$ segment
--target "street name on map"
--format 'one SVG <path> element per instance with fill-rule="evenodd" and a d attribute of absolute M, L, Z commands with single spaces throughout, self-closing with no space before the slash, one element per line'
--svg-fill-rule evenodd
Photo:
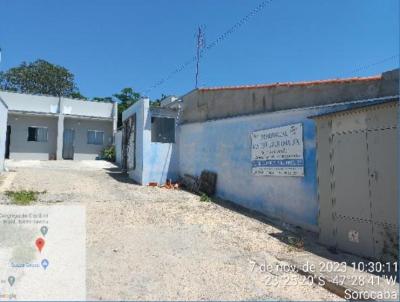
<path fill-rule="evenodd" d="M 303 140 L 303 128 L 301 123 L 298 123 L 285 126 L 274 128 L 256 131 L 251 134 L 251 154 L 252 174 L 262 176 L 304 176 Z"/>

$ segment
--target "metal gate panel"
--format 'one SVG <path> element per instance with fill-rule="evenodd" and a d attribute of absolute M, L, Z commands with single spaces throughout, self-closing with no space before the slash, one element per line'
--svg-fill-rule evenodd
<path fill-rule="evenodd" d="M 392 224 L 393 227 L 397 226 L 398 222 L 398 212 L 397 208 L 398 192 L 397 179 L 398 181 L 398 173 L 397 169 L 398 165 L 398 160 L 397 156 L 398 152 L 397 137 L 397 133 L 395 128 L 391 129 L 386 129 L 382 130 L 368 131 L 367 135 L 370 173 L 372 219 L 375 222 Z"/>
<path fill-rule="evenodd" d="M 348 132 L 334 136 L 332 145 L 333 151 L 333 176 L 332 183 L 333 187 L 334 209 L 337 215 L 371 220 L 371 212 L 369 192 L 369 185 L 367 159 L 366 132 Z"/>
<path fill-rule="evenodd" d="M 384 104 L 386 105 L 381 105 L 374 110 L 371 110 L 367 111 L 367 123 L 368 129 L 388 128 L 392 127 L 396 127 L 398 122 L 397 119 L 397 114 L 396 104 L 390 104 L 392 105 Z"/>
<path fill-rule="evenodd" d="M 372 239 L 371 207 L 369 194 L 368 163 L 366 132 L 353 132 L 347 131 L 333 136 L 332 146 L 333 152 L 332 177 L 331 181 L 333 190 L 333 207 L 336 220 L 336 241 L 337 247 L 345 251 L 356 253 L 371 258 L 374 254 Z"/>
<path fill-rule="evenodd" d="M 345 132 L 350 130 L 353 131 L 361 131 L 366 129 L 367 127 L 367 116 L 366 112 L 360 112 L 357 114 L 352 114 L 350 119 L 348 115 L 338 115 L 333 119 L 332 120 L 332 132 L 335 133 L 340 133 Z"/>
<path fill-rule="evenodd" d="M 336 237 L 337 247 L 342 250 L 345 251 L 358 254 L 359 255 L 367 257 L 374 257 L 374 248 L 372 239 L 372 224 L 368 221 L 355 220 L 346 218 L 342 219 L 340 217 L 337 221 L 337 228 Z"/>
<path fill-rule="evenodd" d="M 398 241 L 398 229 L 384 224 L 374 223 L 373 227 L 374 241 L 373 240 L 374 246 L 375 258 L 383 262 L 394 262 L 398 260 L 398 254 L 399 250 Z"/>

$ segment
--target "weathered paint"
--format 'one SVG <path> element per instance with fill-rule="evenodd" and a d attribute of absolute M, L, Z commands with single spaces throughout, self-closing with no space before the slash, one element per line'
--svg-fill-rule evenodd
<path fill-rule="evenodd" d="M 241 115 L 257 114 L 276 111 L 327 105 L 338 102 L 344 103 L 349 101 L 370 99 L 388 96 L 397 95 L 399 90 L 399 69 L 385 72 L 380 75 L 371 77 L 342 79 L 322 80 L 308 82 L 286 83 L 276 83 L 264 85 L 260 85 L 236 87 L 202 88 L 196 89 L 181 97 L 183 101 L 183 113 L 181 119 L 184 123 L 197 122 L 214 119 L 233 117 Z"/>
<path fill-rule="evenodd" d="M 151 118 L 152 114 L 150 110 L 150 104 L 149 99 L 142 99 L 123 112 L 123 120 L 126 120 L 130 116 L 136 114 L 136 167 L 135 169 L 129 172 L 130 177 L 139 183 L 145 185 L 149 184 L 151 182 L 155 182 L 159 184 L 163 184 L 170 179 L 174 181 L 178 178 L 178 149 L 176 143 L 155 143 L 151 142 Z"/>
<path fill-rule="evenodd" d="M 4 169 L 4 165 L 5 149 L 6 138 L 7 124 L 8 109 L 6 105 L 2 100 L 0 97 L 0 173 L 5 170 Z"/>
<path fill-rule="evenodd" d="M 217 196 L 234 202 L 243 206 L 300 226 L 313 231 L 317 231 L 317 217 L 318 211 L 317 194 L 315 124 L 308 117 L 333 110 L 349 108 L 356 103 L 345 103 L 332 105 L 282 111 L 215 120 L 199 123 L 184 124 L 180 126 L 179 147 L 179 170 L 181 177 L 185 174 L 200 175 L 202 170 L 209 170 L 218 173 L 217 188 Z M 254 131 L 283 126 L 296 123 L 303 123 L 304 161 L 304 177 L 292 177 L 254 176 L 251 172 L 251 133 Z"/>

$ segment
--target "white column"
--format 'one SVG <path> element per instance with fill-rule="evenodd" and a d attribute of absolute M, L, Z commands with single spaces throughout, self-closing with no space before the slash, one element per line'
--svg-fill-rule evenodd
<path fill-rule="evenodd" d="M 64 124 L 64 115 L 62 114 L 60 114 L 58 118 L 58 122 L 57 141 L 57 148 L 56 159 L 58 160 L 62 160 L 63 142 Z"/>
<path fill-rule="evenodd" d="M 115 144 L 115 135 L 117 131 L 117 126 L 118 128 L 117 124 L 118 118 L 118 104 L 119 103 L 115 102 L 113 104 L 113 113 L 112 111 L 113 117 L 113 141 Z"/>

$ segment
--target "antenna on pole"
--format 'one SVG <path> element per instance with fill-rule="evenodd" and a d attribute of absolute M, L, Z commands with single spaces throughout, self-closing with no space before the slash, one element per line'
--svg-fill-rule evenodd
<path fill-rule="evenodd" d="M 199 70 L 200 59 L 202 55 L 203 49 L 204 49 L 206 44 L 205 41 L 204 26 L 198 26 L 198 30 L 196 34 L 196 64 L 195 83 L 195 88 L 198 88 Z"/>

